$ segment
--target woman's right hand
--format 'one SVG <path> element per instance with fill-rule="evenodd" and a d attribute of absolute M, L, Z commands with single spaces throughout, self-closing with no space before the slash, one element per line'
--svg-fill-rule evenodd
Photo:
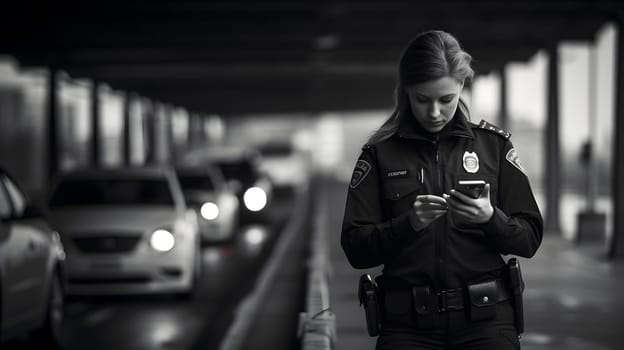
<path fill-rule="evenodd" d="M 442 197 L 434 195 L 418 195 L 409 214 L 409 220 L 412 227 L 416 232 L 423 229 L 438 218 L 444 215 L 449 210 L 445 199 Z"/>

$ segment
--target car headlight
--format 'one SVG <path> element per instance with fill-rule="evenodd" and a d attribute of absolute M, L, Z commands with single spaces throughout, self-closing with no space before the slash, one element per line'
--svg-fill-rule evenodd
<path fill-rule="evenodd" d="M 175 239 L 172 233 L 168 231 L 163 229 L 158 229 L 160 230 L 155 230 L 152 234 L 150 238 L 150 244 L 153 249 L 160 252 L 167 252 L 174 248 L 175 243 Z"/>
<path fill-rule="evenodd" d="M 217 218 L 219 214 L 219 208 L 215 203 L 209 202 L 207 202 L 202 205 L 200 210 L 201 216 L 207 220 L 213 220 Z"/>
<path fill-rule="evenodd" d="M 262 210 L 266 206 L 267 202 L 267 196 L 264 190 L 258 187 L 250 187 L 244 194 L 243 198 L 245 206 L 250 210 L 256 212 Z"/>

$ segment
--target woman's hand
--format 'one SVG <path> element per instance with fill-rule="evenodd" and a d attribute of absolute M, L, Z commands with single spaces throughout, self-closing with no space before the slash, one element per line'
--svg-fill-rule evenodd
<path fill-rule="evenodd" d="M 450 195 L 444 194 L 443 197 L 445 198 L 449 208 L 453 214 L 457 216 L 461 221 L 476 224 L 489 222 L 494 213 L 494 209 L 490 201 L 490 184 L 486 184 L 479 198 L 474 199 L 454 189 L 450 191 Z"/>
<path fill-rule="evenodd" d="M 441 197 L 433 195 L 418 195 L 413 205 L 413 210 L 410 211 L 409 220 L 411 225 L 414 230 L 418 231 L 423 229 L 435 220 L 446 213 L 448 209 L 446 200 Z"/>

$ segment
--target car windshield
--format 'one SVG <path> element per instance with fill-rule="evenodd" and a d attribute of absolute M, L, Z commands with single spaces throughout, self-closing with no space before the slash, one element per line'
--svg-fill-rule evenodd
<path fill-rule="evenodd" d="M 157 206 L 174 206 L 172 194 L 166 180 L 161 179 L 68 179 L 61 183 L 53 195 L 50 204 L 52 206 L 93 205 L 134 205 Z"/>
<path fill-rule="evenodd" d="M 260 146 L 259 150 L 264 157 L 285 157 L 289 156 L 293 154 L 293 150 L 291 145 L 286 143 L 270 143 Z"/>
<path fill-rule="evenodd" d="M 226 179 L 237 179 L 242 181 L 245 183 L 250 183 L 254 181 L 258 176 L 257 171 L 250 162 L 243 160 L 226 160 L 218 162 L 218 165 Z"/>
<path fill-rule="evenodd" d="M 181 174 L 177 177 L 179 177 L 180 184 L 183 190 L 187 191 L 188 190 L 214 190 L 215 186 L 211 178 L 206 175 L 201 175 Z"/>

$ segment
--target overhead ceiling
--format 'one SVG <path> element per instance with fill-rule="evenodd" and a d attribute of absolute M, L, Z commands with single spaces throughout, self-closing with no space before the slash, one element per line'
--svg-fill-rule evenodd
<path fill-rule="evenodd" d="M 398 57 L 405 45 L 415 34 L 428 29 L 444 29 L 457 36 L 466 50 L 473 55 L 475 69 L 479 75 L 500 68 L 508 61 L 526 61 L 538 50 L 565 40 L 593 40 L 597 30 L 608 21 L 616 21 L 624 6 L 620 1 L 581 0 L 521 1 L 453 1 L 449 0 L 415 1 L 253 1 L 143 0 L 122 2 L 98 0 L 85 0 L 16 3 L 20 8 L 4 9 L 3 17 L 9 19 L 0 26 L 0 53 L 11 54 L 23 65 L 57 67 L 77 78 L 89 78 L 106 83 L 116 89 L 134 93 L 201 113 L 219 113 L 226 116 L 241 113 L 304 112 L 392 107 Z"/>

